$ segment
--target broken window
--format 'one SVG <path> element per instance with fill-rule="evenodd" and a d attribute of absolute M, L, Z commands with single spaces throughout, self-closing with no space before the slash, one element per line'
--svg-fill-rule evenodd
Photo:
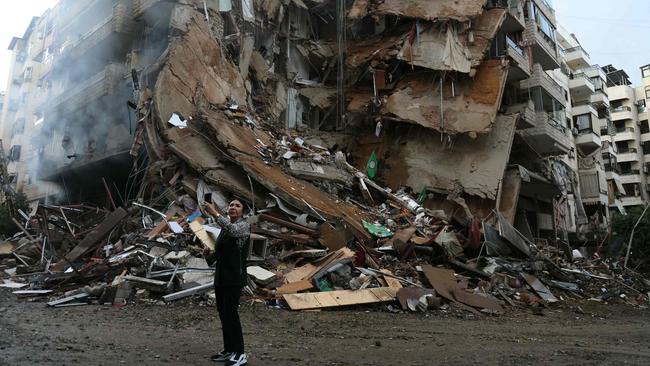
<path fill-rule="evenodd" d="M 13 145 L 10 149 L 8 155 L 8 160 L 11 161 L 20 161 L 21 147 L 20 145 Z"/>
<path fill-rule="evenodd" d="M 591 116 L 590 112 L 586 114 L 578 115 L 573 117 L 574 125 L 576 129 L 577 127 L 579 134 L 593 132 L 593 129 Z"/>

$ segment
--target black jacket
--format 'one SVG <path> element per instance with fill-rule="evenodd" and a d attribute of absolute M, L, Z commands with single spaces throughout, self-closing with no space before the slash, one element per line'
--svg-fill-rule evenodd
<path fill-rule="evenodd" d="M 246 283 L 246 261 L 248 253 L 250 234 L 250 224 L 243 218 L 234 223 L 230 223 L 229 218 L 220 215 L 216 219 L 217 223 L 222 229 L 216 241 L 216 246 L 214 254 L 210 258 L 206 258 L 210 264 L 216 261 L 215 268 L 214 286 L 232 286 L 243 287 Z"/>

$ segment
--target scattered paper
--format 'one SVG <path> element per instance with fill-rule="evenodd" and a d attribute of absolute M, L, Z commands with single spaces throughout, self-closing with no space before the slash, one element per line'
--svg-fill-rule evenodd
<path fill-rule="evenodd" d="M 221 231 L 221 228 L 216 227 L 208 225 L 204 225 L 204 230 L 216 241 Z"/>
<path fill-rule="evenodd" d="M 168 122 L 169 123 L 173 125 L 182 129 L 187 127 L 187 120 L 181 120 L 178 114 L 174 113 L 173 113 Z"/>
<path fill-rule="evenodd" d="M 0 284 L 0 287 L 7 288 L 16 289 L 24 287 L 28 285 L 24 283 L 20 283 L 12 281 L 7 281 L 5 280 L 3 284 Z"/>
<path fill-rule="evenodd" d="M 175 221 L 168 221 L 168 225 L 170 229 L 173 232 L 177 234 L 179 234 L 183 232 L 183 228 Z"/>

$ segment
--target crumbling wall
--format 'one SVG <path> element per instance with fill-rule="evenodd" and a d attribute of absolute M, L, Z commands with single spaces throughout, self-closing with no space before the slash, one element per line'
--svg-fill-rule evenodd
<path fill-rule="evenodd" d="M 515 130 L 516 116 L 499 115 L 492 131 L 473 139 L 467 136 L 460 136 L 453 140 L 441 139 L 441 135 L 420 127 L 389 129 L 379 138 L 367 136 L 361 138 L 358 147 L 353 154 L 358 167 L 362 168 L 373 150 L 378 155 L 381 178 L 390 188 L 397 189 L 402 186 L 408 186 L 417 192 L 427 187 L 450 192 L 462 192 L 485 199 L 495 200 L 509 157 Z"/>

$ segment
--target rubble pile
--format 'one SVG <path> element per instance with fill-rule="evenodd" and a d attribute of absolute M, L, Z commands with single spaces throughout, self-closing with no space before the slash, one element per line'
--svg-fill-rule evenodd
<path fill-rule="evenodd" d="M 466 220 L 465 216 L 426 208 L 405 189 L 393 193 L 347 163 L 345 154 L 315 145 L 298 136 L 284 135 L 265 129 L 263 121 L 232 105 L 209 110 L 188 120 L 186 128 L 172 127 L 168 134 L 182 141 L 185 136 L 193 141 L 193 146 L 215 150 L 211 156 L 194 158 L 183 153 L 181 145 L 171 145 L 162 152 L 166 159 L 150 168 L 140 196 L 153 198 L 111 211 L 87 205 L 59 206 L 41 204 L 20 226 L 22 232 L 2 243 L 2 251 L 3 287 L 12 288 L 18 297 L 49 296 L 48 305 L 58 307 L 93 303 L 122 305 L 135 299 L 174 300 L 211 291 L 213 271 L 203 257 L 204 247 L 213 248 L 220 229 L 201 209 L 206 201 L 224 209 L 233 195 L 248 203 L 252 227 L 246 297 L 297 310 L 379 303 L 386 303 L 394 310 L 398 302 L 403 310 L 420 311 L 453 307 L 473 312 L 501 313 L 507 309 L 577 300 L 614 301 L 646 306 L 650 281 L 608 259 L 587 259 L 578 252 L 566 256 L 565 249 L 531 243 L 500 214 L 495 212 L 487 218 Z M 224 173 L 239 180 L 218 180 Z M 240 137 L 228 145 L 225 135 Z M 209 128 L 219 122 L 220 128 Z"/>
<path fill-rule="evenodd" d="M 108 209 L 86 205 L 42 205 L 21 220 L 19 234 L 1 243 L 2 287 L 12 288 L 17 296 L 49 298 L 48 306 L 60 307 L 93 303 L 123 305 L 135 299 L 153 299 L 168 302 L 211 291 L 213 270 L 203 257 L 204 247 L 213 248 L 220 230 L 203 210 L 205 202 L 224 210 L 232 196 L 247 203 L 252 228 L 246 297 L 297 310 L 380 303 L 414 312 L 453 307 L 472 312 L 502 313 L 507 309 L 577 300 L 614 301 L 646 306 L 650 289 L 648 280 L 613 261 L 574 256 L 573 251 L 530 240 L 513 227 L 511 218 L 493 209 L 487 217 L 478 216 L 461 194 L 464 188 L 443 190 L 433 186 L 416 193 L 406 184 L 394 191 L 375 175 L 377 160 L 370 159 L 363 170 L 348 149 L 353 142 L 347 135 L 279 129 L 275 98 L 267 92 L 281 83 L 259 50 L 252 51 L 246 38 L 236 45 L 215 30 L 219 16 L 181 1 L 173 15 L 179 27 L 161 58 L 142 72 L 142 87 L 138 91 L 138 124 L 131 152 L 136 157 L 133 172 L 140 172 L 136 200 Z M 448 27 L 445 34 L 413 25 L 394 44 L 376 52 L 371 38 L 360 42 L 347 62 L 366 66 L 373 59 L 373 75 L 383 73 L 388 65 L 378 63 L 377 57 L 399 56 L 415 65 L 476 73 L 477 79 L 495 71 L 499 100 L 505 78 L 499 61 L 480 62 L 488 47 L 479 31 L 476 44 L 459 51 L 456 28 Z M 383 108 L 395 118 L 443 131 L 443 121 L 430 119 L 438 113 L 406 111 L 401 100 L 418 91 L 416 80 L 402 80 Z M 444 126 L 445 132 L 486 132 L 494 121 L 498 104 L 485 94 L 483 101 L 494 106 L 470 110 L 482 116 L 471 129 L 459 113 Z M 450 45 L 466 57 L 446 66 L 447 59 L 422 59 L 413 53 L 411 35 L 433 38 L 431 47 Z M 497 16 L 493 29 L 503 22 L 504 10 L 484 12 L 481 2 L 469 2 L 465 9 L 449 9 L 448 18 L 465 22 L 481 14 L 485 22 Z M 417 11 L 394 1 L 355 2 L 354 13 L 380 12 L 397 16 Z M 453 96 L 453 105 L 466 109 L 465 98 L 485 90 L 474 90 L 464 76 L 458 87 L 470 92 Z M 427 208 L 426 198 L 444 193 L 450 209 Z M 328 96 L 300 89 L 324 105 L 332 102 Z M 311 44 L 310 50 L 330 58 L 326 44 Z M 264 0 L 265 12 L 270 16 L 275 2 Z M 497 144 L 478 138 L 477 143 L 492 148 Z M 498 181 L 478 183 L 477 192 Z M 430 20 L 436 19 L 437 6 L 430 6 Z M 396 171 L 390 182 L 404 178 Z M 493 191 L 483 198 L 498 199 Z M 301 0 L 290 6 L 305 6 Z"/>

